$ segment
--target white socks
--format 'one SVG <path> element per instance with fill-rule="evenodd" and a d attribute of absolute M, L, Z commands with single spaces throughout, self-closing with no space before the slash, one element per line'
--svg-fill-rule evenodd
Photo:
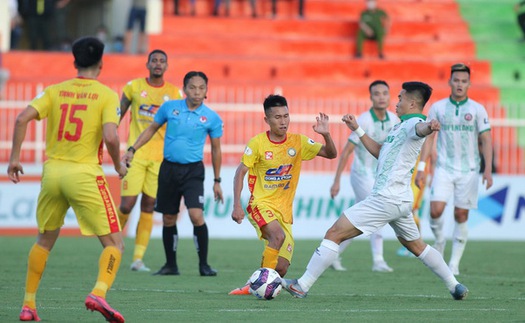
<path fill-rule="evenodd" d="M 336 243 L 330 240 L 324 239 L 321 243 L 319 247 L 315 250 L 307 266 L 307 269 L 301 278 L 298 279 L 298 282 L 304 292 L 308 292 L 311 287 L 321 275 L 334 261 L 338 257 L 339 253 L 340 246 Z"/>
<path fill-rule="evenodd" d="M 449 268 L 446 264 L 440 253 L 435 249 L 428 245 L 427 246 L 418 258 L 435 274 L 443 281 L 450 292 L 453 292 L 458 282 Z"/>
<path fill-rule="evenodd" d="M 443 231 L 444 220 L 443 216 L 438 217 L 440 218 L 430 218 L 430 226 L 433 233 L 435 237 L 435 241 L 438 243 L 442 243 L 446 240 L 445 239 Z"/>
<path fill-rule="evenodd" d="M 464 251 L 468 238 L 468 231 L 467 222 L 461 223 L 456 222 L 454 232 L 452 250 L 451 257 L 449 262 L 449 266 L 457 268 L 458 267 Z"/>

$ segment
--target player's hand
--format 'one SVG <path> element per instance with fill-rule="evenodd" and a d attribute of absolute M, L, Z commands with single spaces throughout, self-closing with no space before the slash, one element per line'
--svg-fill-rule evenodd
<path fill-rule="evenodd" d="M 231 216 L 233 221 L 238 222 L 236 223 L 241 224 L 245 216 L 245 214 L 241 206 L 239 204 L 238 206 L 234 206 L 234 208 Z"/>
<path fill-rule="evenodd" d="M 489 171 L 485 171 L 483 174 L 482 180 L 482 184 L 485 185 L 486 189 L 489 189 L 493 184 L 493 180 L 492 175 Z"/>
<path fill-rule="evenodd" d="M 124 162 L 120 162 L 119 165 L 116 166 L 115 169 L 119 175 L 120 180 L 121 179 L 125 177 L 128 171 L 127 166 Z"/>
<path fill-rule="evenodd" d="M 359 128 L 356 117 L 353 115 L 351 114 L 347 114 L 343 116 L 342 120 L 347 126 L 347 127 L 353 131 L 354 131 Z"/>
<path fill-rule="evenodd" d="M 129 168 L 131 167 L 131 163 L 133 159 L 134 155 L 131 151 L 127 151 L 122 157 L 121 162 L 124 163 L 127 168 Z"/>
<path fill-rule="evenodd" d="M 18 162 L 13 162 L 8 165 L 8 171 L 7 169 L 8 176 L 11 181 L 16 184 L 16 183 L 20 182 L 19 174 L 24 174 L 23 168 L 21 164 Z"/>
<path fill-rule="evenodd" d="M 215 182 L 213 186 L 214 196 L 215 201 L 219 201 L 223 204 L 224 203 L 223 196 L 222 187 L 221 189 L 220 183 L 216 182 Z"/>
<path fill-rule="evenodd" d="M 334 182 L 332 186 L 331 185 L 330 194 L 332 199 L 334 199 L 338 194 L 340 190 L 340 183 L 338 182 Z"/>
<path fill-rule="evenodd" d="M 427 177 L 424 171 L 417 171 L 415 179 L 415 183 L 417 187 L 421 190 L 425 187 L 426 183 L 426 177 Z"/>
<path fill-rule="evenodd" d="M 326 114 L 321 112 L 316 118 L 316 124 L 312 127 L 314 131 L 320 134 L 328 134 L 329 132 L 329 116 Z"/>
<path fill-rule="evenodd" d="M 436 120 L 430 120 L 428 123 L 430 130 L 432 130 L 432 132 L 440 131 L 440 123 Z"/>

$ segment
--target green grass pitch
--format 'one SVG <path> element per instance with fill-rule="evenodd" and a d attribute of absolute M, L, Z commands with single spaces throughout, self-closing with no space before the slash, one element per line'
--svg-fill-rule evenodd
<path fill-rule="evenodd" d="M 210 240 L 210 264 L 219 271 L 218 277 L 199 277 L 197 259 L 192 239 L 182 239 L 179 243 L 178 260 L 181 276 L 153 276 L 149 273 L 132 272 L 129 268 L 133 249 L 133 240 L 126 239 L 126 250 L 117 279 L 107 297 L 109 303 L 123 314 L 128 322 L 395 322 L 525 322 L 525 246 L 523 242 L 470 241 L 467 246 L 458 277 L 471 291 L 465 301 L 454 301 L 440 280 L 417 259 L 395 256 L 399 244 L 395 241 L 385 241 L 385 258 L 394 269 L 394 273 L 372 273 L 369 240 L 356 240 L 343 254 L 343 263 L 349 270 L 345 272 L 338 272 L 328 269 L 304 299 L 293 299 L 285 290 L 273 301 L 258 300 L 253 296 L 229 296 L 228 291 L 244 284 L 254 270 L 258 268 L 263 243 L 255 240 Z M 97 238 L 78 238 L 64 237 L 59 239 L 49 258 L 37 297 L 38 313 L 44 322 L 104 322 L 101 314 L 85 310 L 83 301 L 94 285 L 101 248 Z M 2 251 L 0 281 L 0 322 L 17 322 L 23 298 L 27 256 L 35 237 L 0 237 Z M 293 261 L 287 277 L 296 278 L 301 275 L 313 251 L 321 240 L 298 240 Z M 161 239 L 153 239 L 144 261 L 155 272 L 164 262 L 164 258 Z"/>

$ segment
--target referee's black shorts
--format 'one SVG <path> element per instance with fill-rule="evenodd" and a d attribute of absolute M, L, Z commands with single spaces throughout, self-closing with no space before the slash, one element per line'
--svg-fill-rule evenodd
<path fill-rule="evenodd" d="M 188 209 L 193 208 L 204 209 L 204 182 L 205 170 L 202 161 L 186 164 L 173 163 L 164 159 L 160 167 L 158 179 L 158 187 L 155 211 L 165 214 L 178 214 L 180 210 L 180 206 L 181 198 L 184 197 L 185 204 Z"/>

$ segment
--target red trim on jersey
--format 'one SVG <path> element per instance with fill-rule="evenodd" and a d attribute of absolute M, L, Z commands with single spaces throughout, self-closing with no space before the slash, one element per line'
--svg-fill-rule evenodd
<path fill-rule="evenodd" d="M 282 141 L 279 142 L 273 141 L 270 138 L 270 131 L 267 131 L 266 133 L 268 140 L 272 143 L 276 144 L 280 144 L 284 143 L 287 139 L 287 133 L 285 137 Z"/>
<path fill-rule="evenodd" d="M 117 214 L 111 199 L 111 195 L 107 189 L 105 178 L 102 176 L 97 176 L 96 180 L 99 191 L 103 201 L 106 213 L 110 228 L 110 232 L 113 233 L 119 232 L 120 230 L 118 223 Z"/>
<path fill-rule="evenodd" d="M 267 223 L 264 218 L 261 214 L 259 209 L 256 207 L 252 209 L 253 208 L 249 207 L 250 210 L 249 211 L 252 218 L 257 224 L 259 228 L 260 228 L 267 224 Z M 251 209 L 251 213 L 250 211 Z"/>
<path fill-rule="evenodd" d="M 159 88 L 163 87 L 165 83 L 163 79 L 163 81 L 162 84 L 158 85 L 155 85 L 151 83 L 150 84 L 149 77 L 146 77 L 145 79 L 147 84 L 152 87 Z"/>
<path fill-rule="evenodd" d="M 99 165 L 102 165 L 103 159 L 103 141 L 101 141 L 99 146 L 98 153 L 98 159 Z"/>

